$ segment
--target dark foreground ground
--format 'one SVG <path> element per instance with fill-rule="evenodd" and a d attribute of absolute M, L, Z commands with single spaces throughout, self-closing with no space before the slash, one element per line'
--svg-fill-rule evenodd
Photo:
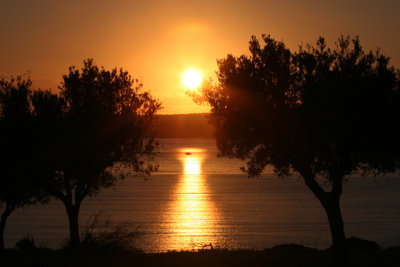
<path fill-rule="evenodd" d="M 298 245 L 282 245 L 260 251 L 246 250 L 202 250 L 195 252 L 172 252 L 152 254 L 111 247 L 93 245 L 83 245 L 76 249 L 68 248 L 55 250 L 35 248 L 15 249 L 6 250 L 0 254 L 0 266 L 54 266 L 58 267 L 69 266 L 187 266 L 192 267 L 199 266 L 203 267 L 222 266 L 334 266 L 330 250 L 318 250 Z M 400 247 L 382 249 L 373 242 L 354 239 L 349 241 L 346 264 L 340 264 L 346 266 L 400 266 Z"/>

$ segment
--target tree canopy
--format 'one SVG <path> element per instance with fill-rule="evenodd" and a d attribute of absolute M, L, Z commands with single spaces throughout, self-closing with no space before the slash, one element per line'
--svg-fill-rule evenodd
<path fill-rule="evenodd" d="M 33 203 L 43 197 L 39 188 L 33 177 L 35 165 L 34 160 L 37 149 L 37 137 L 34 129 L 32 109 L 30 104 L 31 88 L 31 81 L 20 76 L 10 80 L 0 79 L 0 167 L 1 171 L 0 178 L 0 208 L 2 211 L 0 222 L 0 250 L 4 248 L 4 231 L 7 219 L 16 208 Z"/>
<path fill-rule="evenodd" d="M 106 70 L 95 65 L 92 59 L 88 59 L 81 70 L 70 66 L 68 74 L 64 75 L 59 97 L 46 91 L 39 91 L 34 94 L 32 102 L 36 112 L 36 117 L 41 125 L 42 139 L 42 150 L 41 157 L 46 164 L 43 168 L 44 186 L 48 194 L 62 201 L 66 208 L 69 219 L 71 244 L 76 245 L 79 241 L 78 213 L 81 203 L 85 197 L 95 194 L 103 188 L 111 186 L 120 178 L 131 172 L 148 174 L 158 168 L 153 160 L 153 156 L 156 144 L 148 132 L 149 126 L 160 105 L 148 92 L 144 91 L 140 82 L 121 69 Z"/>
<path fill-rule="evenodd" d="M 300 174 L 308 187 L 319 200 L 326 211 L 331 228 L 333 245 L 337 248 L 342 248 L 345 236 L 339 203 L 344 177 L 353 173 L 375 174 L 399 171 L 400 134 L 396 125 L 400 114 L 399 89 L 399 72 L 389 65 L 389 59 L 379 52 L 364 52 L 357 37 L 352 40 L 342 36 L 337 40 L 335 49 L 328 48 L 324 38 L 319 38 L 315 46 L 309 45 L 300 48 L 298 52 L 292 53 L 282 42 L 278 42 L 268 35 L 262 35 L 262 45 L 254 35 L 250 41 L 250 54 L 237 57 L 230 55 L 218 61 L 217 83 L 211 81 L 203 86 L 201 95 L 193 96 L 196 101 L 204 101 L 211 105 L 212 120 L 216 127 L 217 146 L 223 155 L 247 160 L 247 166 L 243 169 L 250 176 L 260 175 L 267 165 L 272 165 L 276 173 L 282 177 L 295 173 Z M 319 183 L 318 177 L 325 177 L 331 188 L 326 188 Z"/>

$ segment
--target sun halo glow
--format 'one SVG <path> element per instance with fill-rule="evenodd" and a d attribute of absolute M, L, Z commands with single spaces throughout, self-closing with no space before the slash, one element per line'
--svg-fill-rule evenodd
<path fill-rule="evenodd" d="M 187 89 L 193 90 L 197 88 L 201 85 L 203 79 L 201 74 L 199 71 L 192 69 L 185 71 L 182 78 L 182 82 Z"/>

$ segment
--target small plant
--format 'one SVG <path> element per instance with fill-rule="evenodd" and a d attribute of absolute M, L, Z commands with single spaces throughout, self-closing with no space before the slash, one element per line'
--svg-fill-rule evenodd
<path fill-rule="evenodd" d="M 92 222 L 88 225 L 82 233 L 81 238 L 81 246 L 90 246 L 107 248 L 131 250 L 138 251 L 134 246 L 134 240 L 139 233 L 137 229 L 133 230 L 132 229 L 131 223 L 127 222 L 115 223 L 107 219 L 102 220 L 104 213 L 99 211 L 93 218 Z"/>
<path fill-rule="evenodd" d="M 35 248 L 35 243 L 33 237 L 34 236 L 28 235 L 27 236 L 16 243 L 16 248 L 20 250 L 29 249 Z"/>

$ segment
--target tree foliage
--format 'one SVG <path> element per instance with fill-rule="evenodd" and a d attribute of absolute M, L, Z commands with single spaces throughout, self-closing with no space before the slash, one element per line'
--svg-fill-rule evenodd
<path fill-rule="evenodd" d="M 156 146 L 154 141 L 148 134 L 148 129 L 151 122 L 160 105 L 148 92 L 143 91 L 140 81 L 133 79 L 126 71 L 114 69 L 110 71 L 97 67 L 92 59 L 88 59 L 81 70 L 70 67 L 68 74 L 64 75 L 60 96 L 44 91 L 40 91 L 33 95 L 33 103 L 36 113 L 36 117 L 41 124 L 43 150 L 41 154 L 43 161 L 47 163 L 43 168 L 44 185 L 47 192 L 52 196 L 62 201 L 66 208 L 69 219 L 71 244 L 74 245 L 79 242 L 78 215 L 81 203 L 85 197 L 96 194 L 103 188 L 111 186 L 119 179 L 131 172 L 148 174 L 157 169 L 152 157 Z"/>
<path fill-rule="evenodd" d="M 31 81 L 20 76 L 10 80 L 0 79 L 0 167 L 1 171 L 0 178 L 0 209 L 2 212 L 0 223 L 0 249 L 4 249 L 4 231 L 7 219 L 16 208 L 33 203 L 41 198 L 40 189 L 35 182 L 33 175 L 35 166 L 33 160 L 37 150 L 32 111 L 30 103 L 31 89 Z"/>
<path fill-rule="evenodd" d="M 262 35 L 263 46 L 255 36 L 250 39 L 250 54 L 237 57 L 230 55 L 218 61 L 217 83 L 209 82 L 203 86 L 201 95 L 194 96 L 194 100 L 207 102 L 211 106 L 212 120 L 216 127 L 217 144 L 222 155 L 243 159 L 247 159 L 247 166 L 243 169 L 250 176 L 260 175 L 267 165 L 272 165 L 276 173 L 281 177 L 296 173 L 300 174 L 308 187 L 319 200 L 327 213 L 331 229 L 334 247 L 342 247 L 345 237 L 339 203 L 344 178 L 352 173 L 375 174 L 396 172 L 399 168 L 399 133 L 396 123 L 399 117 L 399 72 L 389 65 L 389 59 L 378 51 L 365 53 L 357 37 L 351 40 L 342 36 L 338 40 L 334 49 L 328 48 L 324 39 L 320 37 L 315 46 L 300 47 L 299 52 L 293 53 L 282 42 L 278 42 L 268 35 Z M 330 186 L 328 189 L 320 184 L 318 177 L 324 177 Z"/>

